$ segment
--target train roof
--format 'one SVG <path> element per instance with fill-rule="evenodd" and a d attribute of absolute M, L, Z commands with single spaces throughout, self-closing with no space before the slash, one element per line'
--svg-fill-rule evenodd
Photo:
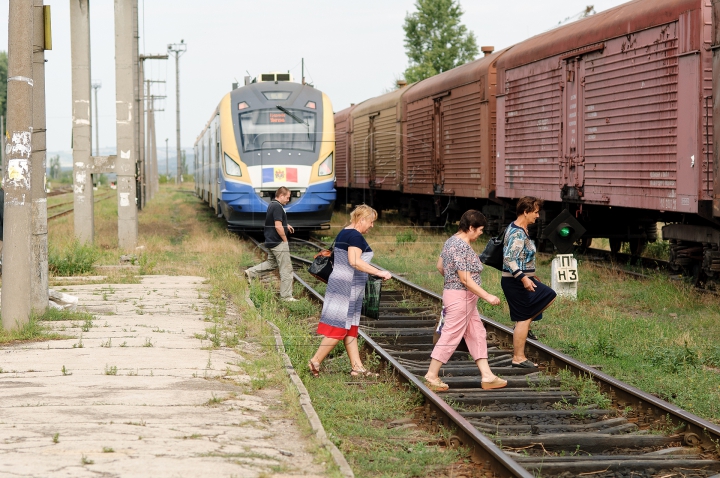
<path fill-rule="evenodd" d="M 390 92 L 367 100 L 355 106 L 351 114 L 354 117 L 369 114 L 395 106 L 400 100 L 403 95 L 413 88 L 415 84 L 411 84 Z"/>
<path fill-rule="evenodd" d="M 516 45 L 498 61 L 497 69 L 509 69 L 574 50 L 580 47 L 602 42 L 607 40 L 675 21 L 681 13 L 702 8 L 702 0 L 636 0 L 538 35 Z"/>
<path fill-rule="evenodd" d="M 336 123 L 344 121 L 349 117 L 353 109 L 357 107 L 358 106 L 354 104 L 340 111 L 334 113 L 334 117 Z"/>
<path fill-rule="evenodd" d="M 487 74 L 493 62 L 497 60 L 506 50 L 502 50 L 496 53 L 490 54 L 481 58 L 428 78 L 416 84 L 415 88 L 404 96 L 403 100 L 408 103 L 414 102 L 427 97 L 446 92 L 450 89 L 474 82 Z"/>

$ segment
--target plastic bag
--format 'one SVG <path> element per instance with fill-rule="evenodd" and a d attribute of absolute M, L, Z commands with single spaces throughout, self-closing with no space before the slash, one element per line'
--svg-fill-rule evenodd
<path fill-rule="evenodd" d="M 370 275 L 365 286 L 365 294 L 363 300 L 362 311 L 362 315 L 375 320 L 379 319 L 379 309 L 382 285 L 383 280 L 379 277 Z"/>

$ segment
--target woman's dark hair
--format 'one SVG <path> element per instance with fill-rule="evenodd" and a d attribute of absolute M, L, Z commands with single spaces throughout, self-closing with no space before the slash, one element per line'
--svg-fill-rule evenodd
<path fill-rule="evenodd" d="M 519 199 L 517 203 L 516 210 L 517 217 L 525 213 L 530 213 L 541 209 L 544 201 L 535 197 L 527 196 Z"/>
<path fill-rule="evenodd" d="M 483 227 L 487 225 L 487 221 L 484 215 L 480 212 L 476 210 L 467 210 L 462 216 L 459 222 L 459 230 L 462 232 L 468 232 L 471 227 L 476 228 Z"/>

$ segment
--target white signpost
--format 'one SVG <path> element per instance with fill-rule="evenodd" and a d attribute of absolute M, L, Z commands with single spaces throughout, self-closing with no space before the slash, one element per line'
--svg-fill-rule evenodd
<path fill-rule="evenodd" d="M 577 298 L 578 278 L 579 280 L 577 261 L 572 254 L 558 254 L 553 260 L 551 266 L 551 287 L 560 296 L 570 297 L 575 299 Z"/>

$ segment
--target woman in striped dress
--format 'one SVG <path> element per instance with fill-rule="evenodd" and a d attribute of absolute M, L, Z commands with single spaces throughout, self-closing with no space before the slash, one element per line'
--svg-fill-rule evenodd
<path fill-rule="evenodd" d="M 338 343 L 343 339 L 351 364 L 351 376 L 368 374 L 361 361 L 357 342 L 358 330 L 366 282 L 370 273 L 385 280 L 392 278 L 388 271 L 382 271 L 369 264 L 374 253 L 362 235 L 372 228 L 378 212 L 366 205 L 359 205 L 350 215 L 351 224 L 341 231 L 336 238 L 334 248 L 334 263 L 333 270 L 328 280 L 321 317 L 317 332 L 324 337 L 316 353 L 310 360 L 308 366 L 313 376 L 318 377 L 321 363 Z"/>

